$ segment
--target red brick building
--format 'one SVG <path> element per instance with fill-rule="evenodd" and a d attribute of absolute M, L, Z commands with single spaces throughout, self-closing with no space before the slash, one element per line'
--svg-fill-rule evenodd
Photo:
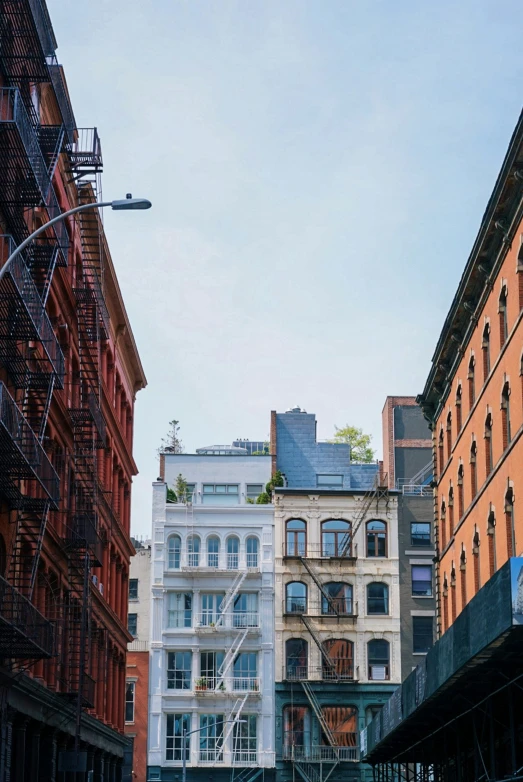
<path fill-rule="evenodd" d="M 94 772 L 94 780 L 121 778 L 124 749 L 125 648 L 131 637 L 126 627 L 129 562 L 134 550 L 129 536 L 131 483 L 137 471 L 132 454 L 134 399 L 146 382 L 132 334 L 98 211 L 91 210 L 56 225 L 31 244 L 0 281 L 0 780 L 65 780 L 67 771 Z M 45 4 L 31 0 L 0 1 L 0 264 L 34 229 L 78 204 L 96 200 L 103 157 L 96 129 L 77 129 L 62 68 L 55 59 L 56 44 Z"/>

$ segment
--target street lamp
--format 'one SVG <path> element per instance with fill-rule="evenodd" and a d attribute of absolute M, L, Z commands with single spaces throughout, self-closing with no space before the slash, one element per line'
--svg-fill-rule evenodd
<path fill-rule="evenodd" d="M 182 756 L 182 782 L 186 782 L 186 738 L 191 735 L 202 731 L 207 729 L 207 725 L 187 732 L 184 727 L 183 733 Z M 247 720 L 226 720 L 221 723 L 223 724 L 234 723 L 236 722 L 238 724 L 247 722 Z"/>
<path fill-rule="evenodd" d="M 47 230 L 51 226 L 78 212 L 89 209 L 111 206 L 112 210 L 138 210 L 149 209 L 152 205 L 149 200 L 140 198 L 132 198 L 132 194 L 127 194 L 126 199 L 102 202 L 97 202 L 85 204 L 79 206 L 62 213 L 41 226 L 28 237 L 14 250 L 0 270 L 0 280 L 3 278 L 12 262 L 25 248 L 30 243 L 40 234 Z"/>

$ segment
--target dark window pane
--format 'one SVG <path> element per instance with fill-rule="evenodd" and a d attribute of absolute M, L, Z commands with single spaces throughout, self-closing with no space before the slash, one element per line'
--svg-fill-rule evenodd
<path fill-rule="evenodd" d="M 130 579 L 129 582 L 129 599 L 137 599 L 138 597 L 138 579 Z"/>
<path fill-rule="evenodd" d="M 431 542 L 431 525 L 429 522 L 425 523 L 415 522 L 411 524 L 411 546 L 430 546 Z"/>
<path fill-rule="evenodd" d="M 433 644 L 433 617 L 414 617 L 413 618 L 413 653 L 427 653 Z"/>
<path fill-rule="evenodd" d="M 136 637 L 137 633 L 137 614 L 135 613 L 129 613 L 128 616 L 128 629 L 131 634 Z"/>

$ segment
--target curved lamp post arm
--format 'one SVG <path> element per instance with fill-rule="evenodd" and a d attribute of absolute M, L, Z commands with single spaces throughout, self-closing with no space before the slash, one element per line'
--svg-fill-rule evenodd
<path fill-rule="evenodd" d="M 124 210 L 147 209 L 151 207 L 151 202 L 146 199 L 135 199 L 129 197 L 126 199 L 111 201 L 97 202 L 80 205 L 61 214 L 45 223 L 37 229 L 18 246 L 8 258 L 4 265 L 0 269 L 0 280 L 3 278 L 13 260 L 39 235 L 44 232 L 51 226 L 78 212 L 89 209 L 100 208 L 110 206 L 115 210 Z"/>

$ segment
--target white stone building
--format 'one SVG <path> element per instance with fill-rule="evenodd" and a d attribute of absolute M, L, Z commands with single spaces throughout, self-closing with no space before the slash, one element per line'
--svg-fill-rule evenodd
<path fill-rule="evenodd" d="M 274 600 L 273 505 L 253 504 L 271 476 L 271 458 L 246 455 L 240 450 L 214 446 L 194 454 L 163 454 L 161 480 L 153 484 L 151 653 L 148 770 L 148 780 L 172 780 L 175 769 L 182 765 L 183 733 L 193 733 L 186 738 L 188 779 L 229 780 L 248 766 L 252 776 L 274 768 Z M 173 488 L 180 473 L 187 482 L 192 502 L 167 502 L 167 488 Z"/>

